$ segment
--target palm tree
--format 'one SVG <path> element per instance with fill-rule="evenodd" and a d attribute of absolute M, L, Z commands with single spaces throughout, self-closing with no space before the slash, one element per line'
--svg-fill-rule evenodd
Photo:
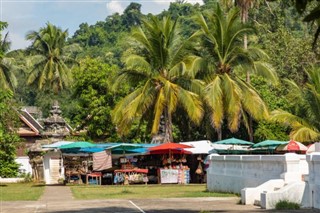
<path fill-rule="evenodd" d="M 164 17 L 162 21 L 158 20 L 155 16 L 151 16 L 149 20 L 143 20 L 143 30 L 140 26 L 133 31 L 132 36 L 138 46 L 135 54 L 130 54 L 125 61 L 126 70 L 120 73 L 117 82 L 127 82 L 136 83 L 136 87 L 134 91 L 121 100 L 114 109 L 113 120 L 121 134 L 127 133 L 133 122 L 151 114 L 152 122 L 152 126 L 151 135 L 156 135 L 159 131 L 160 119 L 164 124 L 164 137 L 163 142 L 168 142 L 173 140 L 172 133 L 172 116 L 178 106 L 184 108 L 190 119 L 196 123 L 199 123 L 203 114 L 202 103 L 200 98 L 196 91 L 200 92 L 201 82 L 194 79 L 194 73 L 190 72 L 196 58 L 188 53 L 188 49 L 193 36 L 181 42 L 177 26 L 177 20 L 171 22 L 170 17 Z"/>
<path fill-rule="evenodd" d="M 293 81 L 289 80 L 285 81 L 288 83 L 290 92 L 289 99 L 293 104 L 295 106 L 294 113 L 287 112 L 279 109 L 272 112 L 271 116 L 271 120 L 281 123 L 292 128 L 290 134 L 290 138 L 298 141 L 305 142 L 316 141 L 320 139 L 320 123 L 319 119 L 320 115 L 320 66 L 316 66 L 306 71 L 308 78 L 306 84 L 302 87 L 298 85 Z"/>
<path fill-rule="evenodd" d="M 201 27 L 201 31 L 204 37 L 203 42 L 203 46 L 210 57 L 204 58 L 206 62 L 206 78 L 207 85 L 205 89 L 205 100 L 210 110 L 210 117 L 211 123 L 218 133 L 218 139 L 222 139 L 221 127 L 226 118 L 228 122 L 228 127 L 231 132 L 236 132 L 238 129 L 242 120 L 247 128 L 250 136 L 248 121 L 248 116 L 252 116 L 255 119 L 264 119 L 268 114 L 267 107 L 255 89 L 247 82 L 241 78 L 241 74 L 244 75 L 248 72 L 262 76 L 274 82 L 278 81 L 275 73 L 270 64 L 266 63 L 264 60 L 267 56 L 263 50 L 254 46 L 249 46 L 245 50 L 242 39 L 245 34 L 250 35 L 254 29 L 240 22 L 239 15 L 239 11 L 236 7 L 232 9 L 225 15 L 218 4 L 213 13 L 206 13 L 205 17 L 201 14 L 197 17 L 197 21 Z"/>
<path fill-rule="evenodd" d="M 69 86 L 72 80 L 71 72 L 68 66 L 75 64 L 75 60 L 69 56 L 72 52 L 80 48 L 76 45 L 71 45 L 67 46 L 66 41 L 68 34 L 67 30 L 63 31 L 59 28 L 49 23 L 47 23 L 46 27 L 42 28 L 38 31 L 32 31 L 27 34 L 26 38 L 32 41 L 31 52 L 35 54 L 30 58 L 32 68 L 29 76 L 27 80 L 27 84 L 37 84 L 38 89 L 53 89 L 54 92 L 57 93 L 61 90 Z"/>
<path fill-rule="evenodd" d="M 7 57 L 7 54 L 10 49 L 11 42 L 9 42 L 8 37 L 8 33 L 5 34 L 3 40 L 1 37 L 1 31 L 8 26 L 5 22 L 0 22 L 0 87 L 3 89 L 7 89 L 14 90 L 17 84 L 17 81 L 15 76 L 13 72 L 15 68 L 13 64 L 13 58 L 11 58 Z"/>

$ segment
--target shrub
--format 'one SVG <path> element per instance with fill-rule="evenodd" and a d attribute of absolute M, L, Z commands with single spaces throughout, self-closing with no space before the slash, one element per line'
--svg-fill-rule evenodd
<path fill-rule="evenodd" d="M 300 209 L 300 205 L 297 203 L 291 202 L 286 200 L 282 200 L 278 202 L 275 207 L 278 210 L 295 210 Z"/>

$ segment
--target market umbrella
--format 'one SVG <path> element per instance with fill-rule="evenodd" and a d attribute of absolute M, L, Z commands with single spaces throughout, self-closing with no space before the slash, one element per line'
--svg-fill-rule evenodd
<path fill-rule="evenodd" d="M 121 144 L 117 144 L 106 148 L 106 149 L 110 149 L 112 154 L 121 154 L 125 155 L 127 153 L 134 153 L 129 151 L 132 150 L 139 148 L 143 148 L 143 144 L 137 144 L 123 143 L 119 143 Z"/>
<path fill-rule="evenodd" d="M 255 144 L 250 147 L 253 148 L 275 148 L 280 145 L 287 144 L 288 144 L 288 141 L 284 141 L 270 140 L 266 140 Z"/>
<path fill-rule="evenodd" d="M 92 153 L 101 152 L 105 150 L 104 148 L 98 147 L 88 147 L 84 148 L 80 148 L 79 151 L 79 152 L 86 153 Z"/>
<path fill-rule="evenodd" d="M 308 148 L 308 147 L 299 142 L 292 140 L 290 140 L 289 143 L 280 145 L 276 148 L 276 151 L 293 152 L 306 152 Z"/>
<path fill-rule="evenodd" d="M 81 141 L 82 142 L 76 142 L 60 146 L 59 145 L 59 149 L 78 149 L 85 148 L 94 147 L 97 145 L 89 142 L 85 142 Z"/>
<path fill-rule="evenodd" d="M 165 150 L 171 150 L 180 149 L 189 148 L 193 148 L 193 146 L 184 144 L 176 143 L 168 142 L 170 143 L 165 143 L 152 147 L 149 148 L 150 151 Z"/>
<path fill-rule="evenodd" d="M 230 145 L 253 145 L 254 143 L 239 139 L 235 138 L 230 138 L 228 139 L 221 140 L 219 141 L 213 143 L 215 144 Z"/>
<path fill-rule="evenodd" d="M 183 149 L 187 148 L 192 148 L 194 147 L 189 145 L 176 143 L 168 142 L 170 143 L 165 143 L 149 148 L 150 154 L 169 154 L 170 158 L 172 154 L 193 154 L 189 151 Z"/>

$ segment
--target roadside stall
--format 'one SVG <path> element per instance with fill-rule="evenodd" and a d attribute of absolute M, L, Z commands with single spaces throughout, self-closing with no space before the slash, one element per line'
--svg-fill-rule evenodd
<path fill-rule="evenodd" d="M 201 141 L 180 142 L 180 144 L 188 145 L 194 147 L 190 148 L 185 148 L 185 150 L 189 151 L 193 154 L 187 156 L 188 165 L 190 168 L 190 183 L 205 183 L 207 179 L 206 174 L 206 169 L 209 165 L 205 164 L 205 160 L 208 155 L 210 150 L 211 150 L 215 147 L 214 146 L 212 142 L 208 140 L 199 140 Z"/>
<path fill-rule="evenodd" d="M 100 148 L 95 144 L 87 142 L 76 142 L 71 144 L 65 145 L 59 147 L 63 154 L 65 173 L 65 179 L 67 183 L 76 183 L 97 184 L 101 184 L 102 175 L 102 171 L 112 167 L 112 160 L 110 151 L 105 151 L 104 148 Z"/>
<path fill-rule="evenodd" d="M 184 149 L 187 148 L 192 148 L 192 146 L 182 144 L 174 143 L 165 143 L 163 144 L 149 148 L 150 154 L 153 155 L 162 155 L 162 165 L 157 171 L 158 183 L 171 183 L 188 184 L 190 181 L 190 170 L 187 164 L 186 155 L 192 153 Z"/>
<path fill-rule="evenodd" d="M 144 146 L 146 144 L 140 144 L 120 143 L 122 144 L 117 144 L 113 146 L 108 147 L 107 150 L 111 150 L 114 159 L 118 168 L 114 170 L 113 175 L 113 184 L 122 184 L 126 185 L 130 184 L 143 183 L 148 184 L 148 169 L 139 167 L 138 159 L 139 161 L 139 156 L 148 154 L 147 150 Z"/>

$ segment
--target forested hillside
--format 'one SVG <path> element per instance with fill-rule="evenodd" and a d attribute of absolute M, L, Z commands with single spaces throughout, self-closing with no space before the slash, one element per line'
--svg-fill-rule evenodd
<path fill-rule="evenodd" d="M 171 4 L 168 9 L 159 14 L 142 14 L 140 4 L 132 2 L 121 14 L 116 13 L 92 25 L 83 22 L 73 36 L 53 23 L 43 23 L 43 28 L 28 33 L 26 38 L 32 43 L 27 49 L 10 51 L 10 43 L 5 36 L 1 36 L 0 57 L 1 87 L 4 93 L 11 90 L 16 103 L 22 106 L 29 105 L 41 107 L 46 117 L 53 100 L 59 100 L 64 116 L 75 130 L 87 129 L 87 134 L 80 137 L 88 140 L 111 142 L 117 141 L 132 142 L 151 142 L 151 140 L 174 141 L 189 141 L 207 139 L 213 141 L 231 137 L 235 137 L 256 142 L 267 139 L 286 140 L 292 138 L 303 142 L 316 141 L 320 139 L 320 76 L 318 48 L 314 42 L 317 26 L 303 21 L 304 13 L 310 12 L 315 5 L 311 3 L 302 9 L 291 1 L 235 1 L 203 0 L 203 4 L 192 4 L 179 0 Z M 1 22 L 1 30 L 11 23 Z"/>

